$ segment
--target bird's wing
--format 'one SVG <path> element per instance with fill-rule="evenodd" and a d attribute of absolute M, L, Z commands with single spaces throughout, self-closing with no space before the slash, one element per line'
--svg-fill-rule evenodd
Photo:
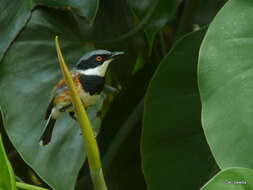
<path fill-rule="evenodd" d="M 53 97 L 54 97 L 60 94 L 68 89 L 64 80 L 65 79 L 61 79 L 56 85 L 53 90 Z M 72 78 L 72 79 L 74 82 L 74 83 L 76 86 L 79 85 L 80 81 L 79 82 L 80 75 L 76 72 L 71 72 Z"/>
<path fill-rule="evenodd" d="M 53 107 L 59 102 L 60 102 L 65 99 L 70 99 L 70 95 L 69 94 L 68 89 L 64 80 L 65 79 L 61 79 L 56 85 L 53 90 L 52 93 L 52 95 L 49 103 L 47 109 L 45 116 L 46 120 L 48 118 L 50 114 Z M 75 85 L 78 86 L 80 84 L 79 79 L 79 74 L 75 72 L 71 72 L 72 78 L 73 80 Z"/>

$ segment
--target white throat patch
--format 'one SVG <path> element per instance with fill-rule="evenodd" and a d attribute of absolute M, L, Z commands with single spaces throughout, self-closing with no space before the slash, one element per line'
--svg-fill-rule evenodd
<path fill-rule="evenodd" d="M 109 64 L 113 59 L 108 59 L 110 60 L 105 61 L 103 64 L 98 66 L 94 68 L 92 68 L 85 70 L 77 70 L 77 72 L 78 72 L 85 75 L 92 75 L 101 76 L 101 77 L 105 76 L 105 74 Z"/>

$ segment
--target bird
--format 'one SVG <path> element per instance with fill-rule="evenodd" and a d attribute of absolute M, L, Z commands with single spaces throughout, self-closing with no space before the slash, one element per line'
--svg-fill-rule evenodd
<path fill-rule="evenodd" d="M 85 109 L 94 104 L 101 93 L 104 87 L 105 83 L 105 75 L 108 67 L 111 62 L 117 57 L 125 53 L 121 51 L 119 51 L 97 50 L 93 50 L 83 55 L 71 71 L 71 75 L 75 86 Z M 61 78 L 53 89 L 51 100 L 50 100 L 46 111 L 45 116 L 46 123 L 44 129 L 40 138 L 39 139 L 39 144 L 42 146 L 49 144 L 51 140 L 53 131 L 56 121 L 63 112 L 69 113 L 70 117 L 76 120 L 76 118 L 73 106 L 71 100 L 70 92 L 63 78 L 62 80 Z"/>

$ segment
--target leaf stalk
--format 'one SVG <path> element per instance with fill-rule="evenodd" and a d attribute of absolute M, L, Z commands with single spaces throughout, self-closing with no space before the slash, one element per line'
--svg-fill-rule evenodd
<path fill-rule="evenodd" d="M 70 91 L 71 98 L 77 117 L 82 133 L 82 135 L 84 143 L 84 147 L 87 153 L 87 155 L 90 171 L 91 176 L 93 184 L 95 190 L 107 190 L 101 166 L 100 155 L 96 139 L 89 120 L 80 98 L 75 87 L 73 82 L 72 77 L 66 65 L 63 57 L 61 51 L 58 39 L 58 36 L 56 36 L 55 39 L 56 48 L 59 62 L 64 78 L 65 82 L 68 87 Z"/>
<path fill-rule="evenodd" d="M 24 183 L 18 182 L 16 182 L 16 186 L 21 189 L 30 190 L 48 190 L 48 189 L 36 186 Z"/>

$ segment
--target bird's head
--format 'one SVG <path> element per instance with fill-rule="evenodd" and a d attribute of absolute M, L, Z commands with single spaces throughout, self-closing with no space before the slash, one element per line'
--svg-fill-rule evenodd
<path fill-rule="evenodd" d="M 105 50 L 96 50 L 89 52 L 82 56 L 78 62 L 76 66 L 76 68 L 81 74 L 88 75 L 94 75 L 103 77 L 105 74 L 108 66 L 110 62 L 111 62 L 117 57 L 120 55 L 124 54 L 124 52 L 112 52 Z"/>

